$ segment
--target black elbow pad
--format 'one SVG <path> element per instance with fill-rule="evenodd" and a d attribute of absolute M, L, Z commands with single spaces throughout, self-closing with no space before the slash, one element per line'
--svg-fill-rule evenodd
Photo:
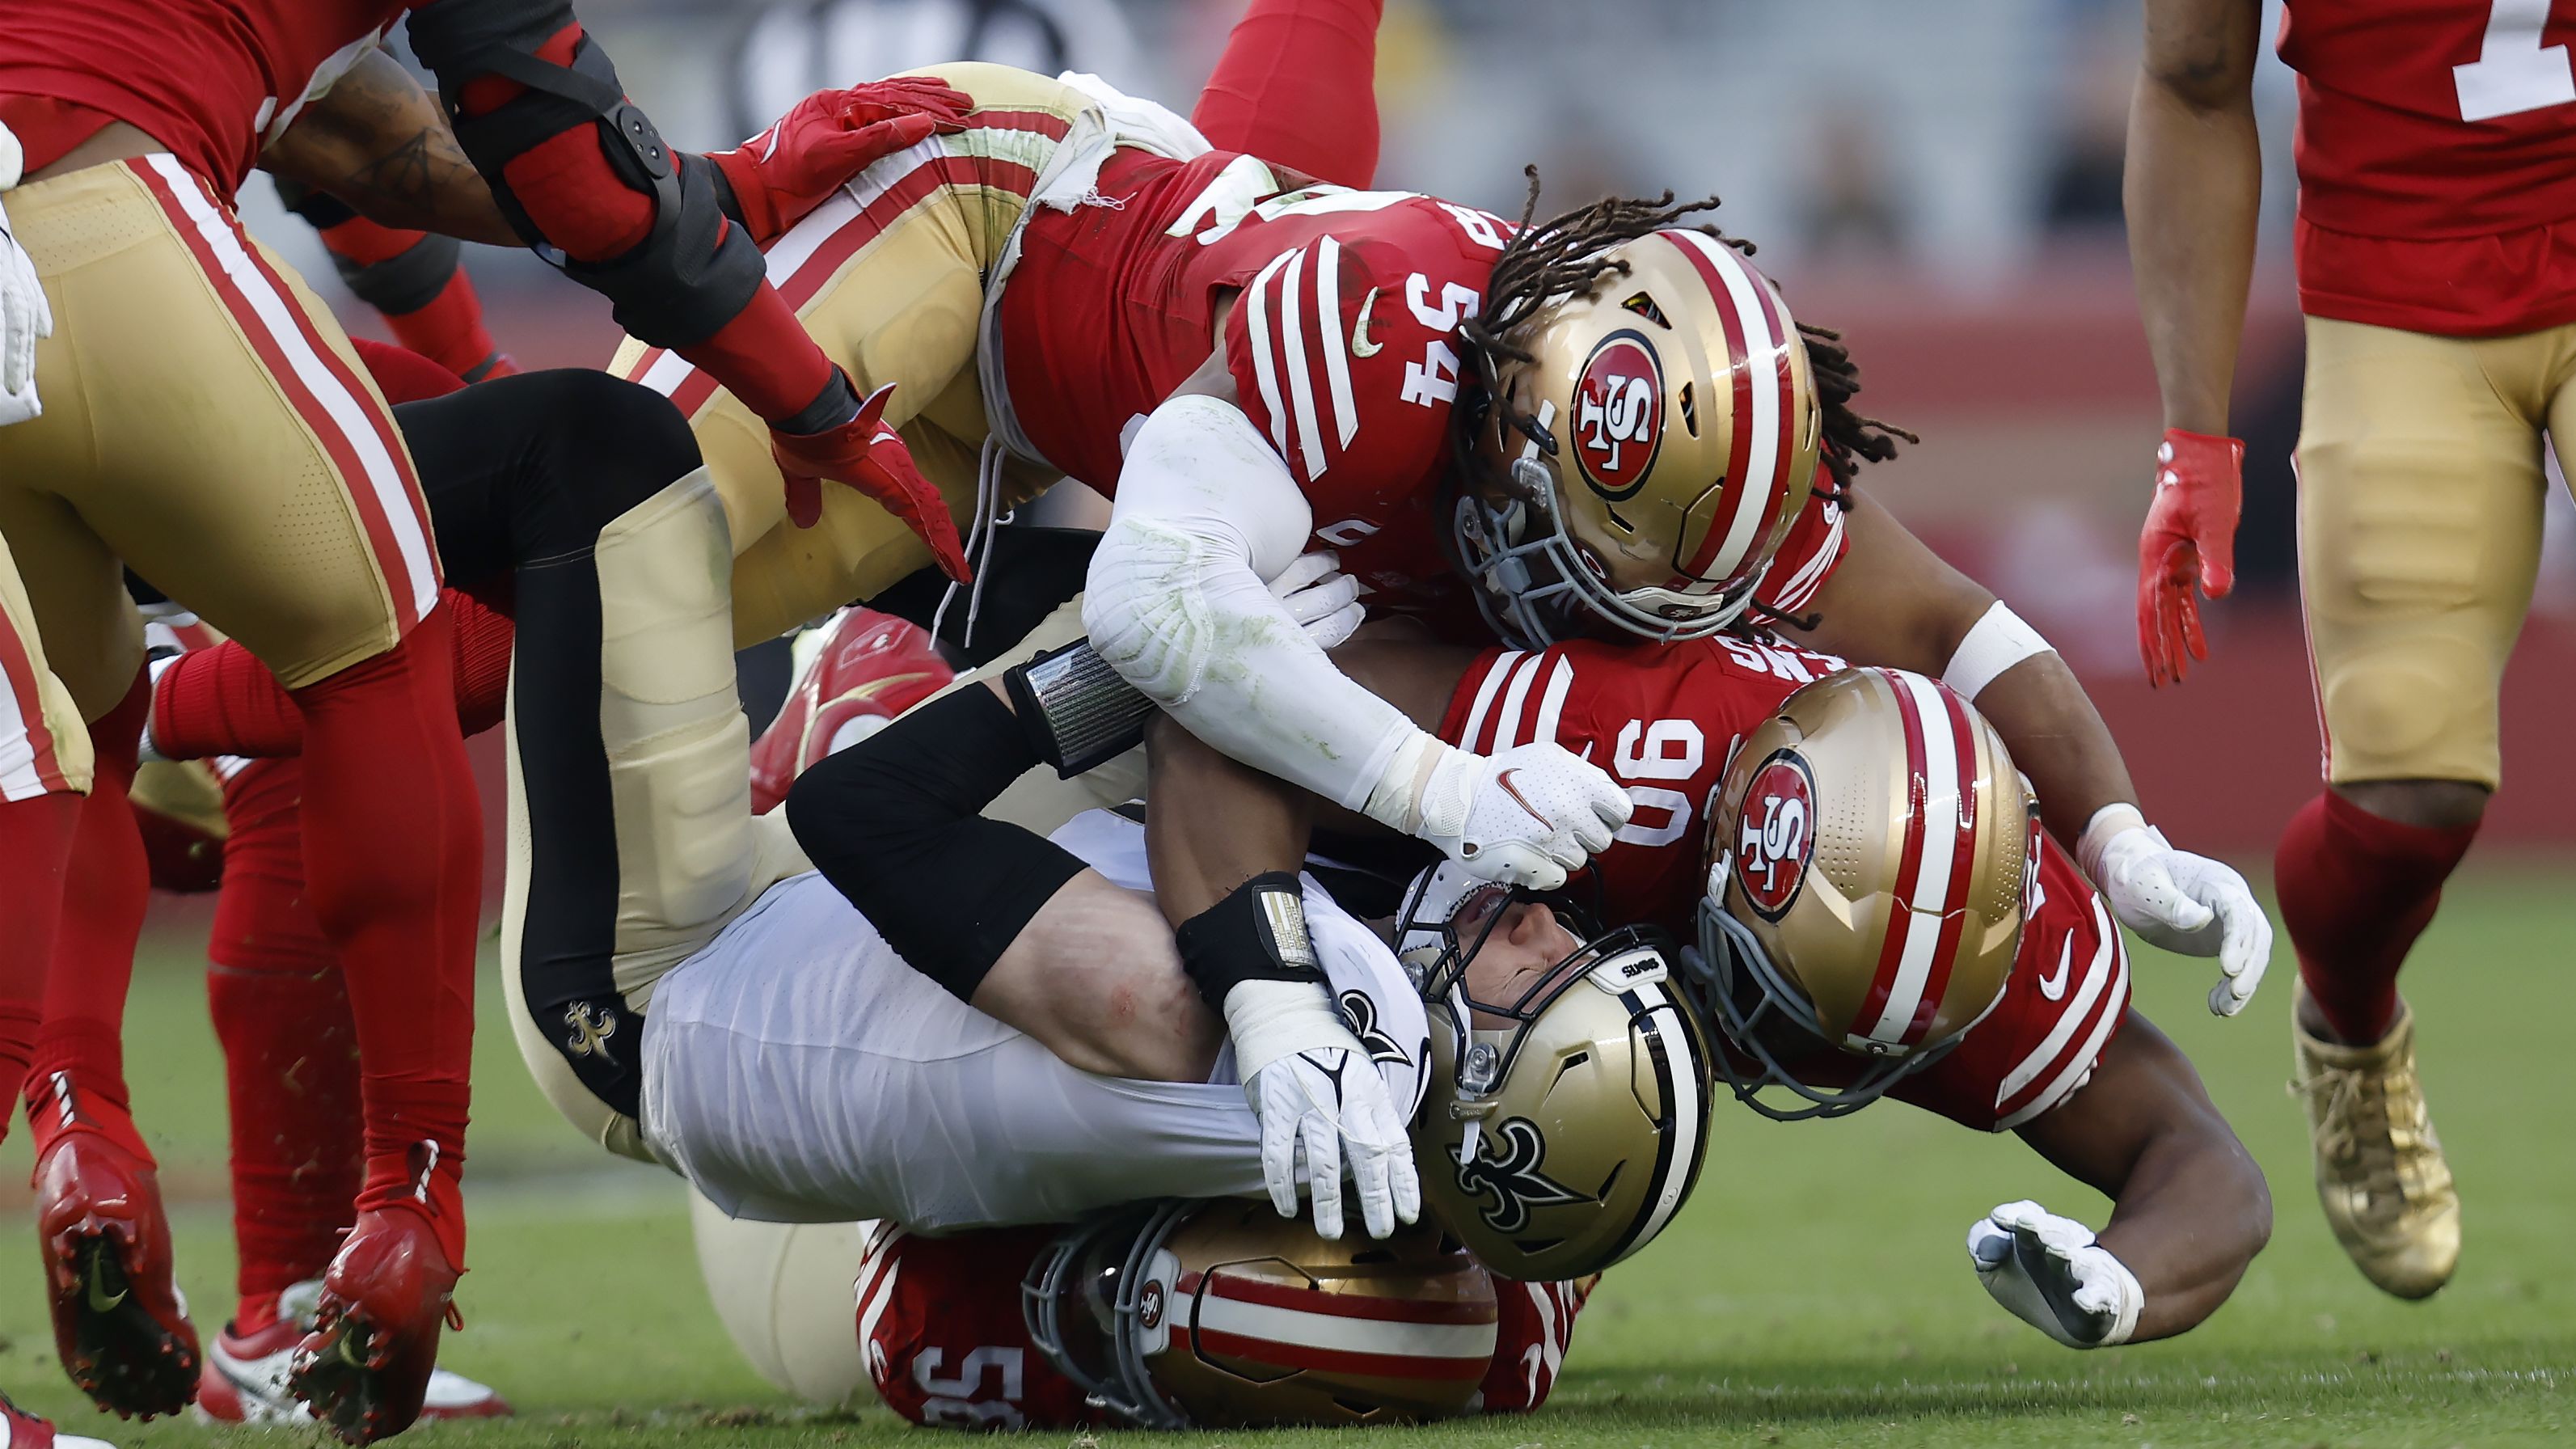
<path fill-rule="evenodd" d="M 613 64 L 587 33 L 579 40 L 569 66 L 542 59 L 537 49 L 575 21 L 569 4 L 500 0 L 445 0 L 412 13 L 409 28 L 414 51 L 436 76 L 459 143 L 489 184 L 499 208 L 520 236 L 577 281 L 610 298 L 618 325 L 650 345 L 681 348 L 706 339 L 742 312 L 766 278 L 763 258 L 741 226 L 728 227 L 712 165 L 684 166 L 643 111 L 627 100 Z M 502 173 L 508 162 L 558 135 L 583 126 L 602 128 L 602 150 L 618 182 L 652 198 L 655 219 L 645 239 L 620 257 L 586 261 L 562 256 L 510 189 Z M 523 92 L 490 113 L 469 118 L 461 113 L 461 91 L 470 80 L 490 76 L 516 81 Z"/>

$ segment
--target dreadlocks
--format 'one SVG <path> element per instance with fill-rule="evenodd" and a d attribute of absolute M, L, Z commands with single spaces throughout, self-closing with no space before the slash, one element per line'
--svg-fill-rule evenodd
<path fill-rule="evenodd" d="M 1525 167 L 1529 187 L 1520 228 L 1494 264 L 1483 306 L 1458 329 L 1476 378 L 1491 407 L 1503 410 L 1503 421 L 1554 456 L 1557 440 L 1536 418 L 1513 409 L 1499 382 L 1503 362 L 1534 363 L 1534 354 L 1514 339 L 1554 298 L 1591 296 L 1610 277 L 1628 274 L 1629 264 L 1604 255 L 1621 244 L 1682 224 L 1682 218 L 1718 207 L 1715 196 L 1677 205 L 1670 190 L 1655 199 L 1611 198 L 1534 223 L 1540 188 L 1536 166 Z M 1824 461 L 1838 499 L 1848 490 L 1859 461 L 1882 462 L 1894 457 L 1898 441 L 1920 442 L 1911 432 L 1858 414 L 1850 405 L 1859 388 L 1858 372 L 1837 331 L 1800 323 L 1820 404 Z M 1704 222 L 1687 226 L 1751 257 L 1757 248 Z M 1478 424 L 1474 409 L 1461 409 L 1452 415 L 1463 445 Z"/>

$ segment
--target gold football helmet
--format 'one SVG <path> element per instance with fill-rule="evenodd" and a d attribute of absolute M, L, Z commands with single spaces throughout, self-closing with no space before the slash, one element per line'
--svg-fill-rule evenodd
<path fill-rule="evenodd" d="M 1575 264 L 1592 268 L 1591 285 L 1514 313 L 1507 298 L 1486 321 L 1499 332 L 1494 398 L 1480 445 L 1500 447 L 1504 481 L 1461 491 L 1452 523 L 1461 561 L 1490 622 L 1518 647 L 1540 647 L 1562 634 L 1573 604 L 1630 633 L 1660 641 L 1713 635 L 1742 615 L 1812 487 L 1818 468 L 1822 412 L 1806 347 L 1778 291 L 1727 242 L 1701 229 L 1670 228 L 1635 237 Z M 1581 211 L 1514 240 L 1541 249 Z"/>
<path fill-rule="evenodd" d="M 1945 684 L 1893 668 L 1844 670 L 1799 690 L 1744 740 L 1710 800 L 1707 886 L 1697 910 L 1697 950 L 1683 953 L 1684 988 L 1723 1043 L 1716 1063 L 1740 1100 L 1782 1120 L 1846 1114 L 1874 1100 L 1903 1076 L 1935 1061 L 2000 999 L 2019 944 L 2039 858 L 2037 804 L 1994 729 Z M 1866 1059 L 1867 1065 L 1818 1083 L 1801 1074 L 1830 1049 Z M 1756 1094 L 1785 1087 L 1799 1104 L 1785 1107 Z"/>
<path fill-rule="evenodd" d="M 1642 1247 L 1665 1227 L 1695 1184 L 1707 1141 L 1709 1057 L 1696 1021 L 1669 981 L 1670 938 L 1648 926 L 1593 933 L 1570 904 L 1470 877 L 1446 862 L 1416 880 L 1399 919 L 1398 955 L 1423 992 L 1432 1032 L 1427 1090 L 1411 1131 L 1425 1197 L 1437 1218 L 1499 1277 L 1530 1282 L 1596 1274 Z M 1514 906 L 1543 904 L 1581 944 L 1553 964 L 1498 982 L 1491 971 L 1470 971 Z"/>
<path fill-rule="evenodd" d="M 1426 1222 L 1385 1240 L 1320 1238 L 1307 1221 L 1281 1218 L 1266 1201 L 1225 1200 L 1138 1205 L 1092 1219 L 1063 1235 L 1032 1264 L 1022 1288 L 1030 1338 L 1060 1371 L 1113 1411 L 1146 1428 L 1367 1424 L 1452 1417 L 1468 1411 L 1496 1349 L 1499 1313 L 1492 1279 L 1458 1244 Z"/>

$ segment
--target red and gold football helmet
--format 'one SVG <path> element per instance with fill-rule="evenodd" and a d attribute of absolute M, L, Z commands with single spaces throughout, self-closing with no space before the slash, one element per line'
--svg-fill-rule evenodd
<path fill-rule="evenodd" d="M 2039 858 L 2037 803 L 1994 728 L 1944 684 L 1903 670 L 1845 669 L 1797 691 L 1741 744 L 1710 800 L 1707 886 L 1698 907 L 1697 950 L 1684 953 L 1683 976 L 1695 1006 L 1729 1049 L 1714 1053 L 1720 1074 L 1755 1109 L 1782 1119 L 1843 1115 L 1873 1101 L 1903 1076 L 1937 1060 L 2000 999 L 2021 938 Z M 1866 1063 L 1810 1081 L 1816 1058 L 1839 1051 Z M 1785 1087 L 1788 1106 L 1756 1095 Z"/>
<path fill-rule="evenodd" d="M 1604 250 L 1590 289 L 1550 299 L 1521 318 L 1495 317 L 1507 349 L 1495 375 L 1500 392 L 1484 425 L 1501 451 L 1507 478 L 1461 492 L 1452 521 L 1461 561 L 1490 620 L 1517 647 L 1540 647 L 1565 632 L 1571 605 L 1632 634 L 1659 641 L 1713 635 L 1742 615 L 1813 485 L 1818 465 L 1822 411 L 1805 345 L 1777 289 L 1724 240 L 1701 230 L 1669 227 Z M 1563 218 L 1535 229 L 1538 245 Z"/>
<path fill-rule="evenodd" d="M 1498 1311 L 1493 1279 L 1457 1244 L 1427 1222 L 1382 1241 L 1359 1236 L 1326 1242 L 1303 1220 L 1281 1219 L 1265 1200 L 1152 1203 L 1094 1218 L 1064 1235 L 1032 1264 L 1022 1290 L 1028 1331 L 1050 1362 L 1100 1402 L 1139 1425 L 1155 1428 L 1362 1424 L 1438 1419 L 1466 1413 L 1496 1350 Z"/>

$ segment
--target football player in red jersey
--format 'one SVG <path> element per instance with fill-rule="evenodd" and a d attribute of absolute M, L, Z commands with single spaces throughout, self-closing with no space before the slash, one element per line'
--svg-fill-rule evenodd
<path fill-rule="evenodd" d="M 2288 0 L 2277 45 L 2299 78 L 2297 276 L 2306 334 L 2306 385 L 2298 462 L 2300 579 L 2322 733 L 2324 790 L 2287 823 L 2275 856 L 2280 909 L 2300 963 L 2293 1078 L 2308 1107 L 2318 1193 L 2334 1235 L 2367 1278 L 2390 1294 L 2420 1299 L 2453 1276 L 2460 1245 L 2459 1200 L 2417 1077 L 2411 1014 L 2396 992 L 2396 975 L 2472 840 L 2499 777 L 2498 686 L 2534 586 L 2546 482 L 2541 438 L 2576 431 L 2576 259 L 2562 233 L 2576 209 L 2576 7 L 2557 0 Z M 2193 587 L 2215 599 L 2230 591 L 2242 444 L 2224 435 L 2254 246 L 2260 160 L 2251 99 L 2261 7 L 2255 0 L 2153 0 L 2130 130 L 2127 200 L 2133 262 L 2168 425 L 2141 547 L 2139 633 L 2151 679 L 2178 681 L 2204 648 Z"/>
<path fill-rule="evenodd" d="M 1717 1058 L 1740 1098 L 1775 1118 L 1842 1115 L 1886 1094 L 1981 1131 L 2015 1130 L 2049 1161 L 2116 1200 L 2102 1236 L 2024 1200 L 2001 1206 L 1970 1231 L 1979 1278 L 2007 1308 L 2070 1347 L 2088 1347 L 2184 1332 L 2216 1309 L 2269 1235 L 2269 1199 L 2261 1176 L 2177 1049 L 2129 1006 L 2129 964 L 2111 908 L 2039 822 L 1998 735 L 1946 685 L 1889 670 L 1842 671 L 1843 660 L 1734 636 L 1641 649 L 1578 640 L 1539 651 L 1471 650 L 1379 636 L 1336 651 L 1346 669 L 1462 748 L 1548 738 L 1609 764 L 1637 800 L 1638 812 L 1572 889 L 1606 920 L 1651 923 L 1698 941 L 1698 1004 L 1732 1049 Z M 1159 881 L 1199 862 L 1221 881 L 1243 867 L 1224 863 L 1265 831 L 1300 841 L 1311 807 L 1174 728 L 1156 731 L 1149 815 Z M 2227 953 L 2256 961 L 2269 950 L 2269 928 L 2240 881 L 2233 881 Z M 1765 807 L 1763 766 L 1787 759 L 1804 780 L 1790 811 Z M 1831 862 L 1844 913 L 1798 911 Z M 1908 822 L 1972 822 L 1954 848 Z M 1403 914 L 1447 916 L 1437 879 Z M 1956 869 L 1942 901 L 1927 860 Z"/>
<path fill-rule="evenodd" d="M 56 315 L 81 319 L 36 348 L 35 385 L 51 408 L 0 435 L 0 524 L 21 554 L 46 560 L 28 591 L 52 661 L 91 724 L 102 768 L 73 847 L 71 928 L 59 934 L 36 1061 L 39 1221 L 67 1369 L 106 1407 L 150 1414 L 184 1405 L 197 1373 L 195 1336 L 171 1290 L 149 1155 L 126 1110 L 118 1032 L 144 883 L 140 846 L 123 802 L 141 698 L 139 632 L 113 565 L 129 562 L 274 666 L 309 725 L 308 883 L 348 975 L 367 1062 L 368 1181 L 357 1222 L 329 1273 L 303 1384 L 347 1438 L 398 1432 L 414 1412 L 465 1246 L 460 1198 L 480 826 L 444 673 L 450 625 L 409 451 L 326 311 L 242 231 L 229 201 L 253 165 L 266 164 L 338 192 L 382 219 L 552 246 L 574 276 L 612 296 L 627 324 L 705 359 L 770 418 L 792 490 L 826 474 L 868 489 L 941 540 L 955 532 L 894 439 L 763 282 L 756 250 L 723 208 L 763 204 L 756 165 L 673 157 L 565 6 L 541 0 L 442 0 L 413 16 L 411 41 L 439 76 L 462 143 L 373 39 L 413 6 L 398 0 L 130 0 L 70 7 L 16 0 L 0 9 L 0 120 L 25 147 L 26 180 L 11 194 L 14 234 Z M 841 114 L 855 147 L 901 146 L 950 123 L 962 96 L 916 85 L 881 89 Z"/>

